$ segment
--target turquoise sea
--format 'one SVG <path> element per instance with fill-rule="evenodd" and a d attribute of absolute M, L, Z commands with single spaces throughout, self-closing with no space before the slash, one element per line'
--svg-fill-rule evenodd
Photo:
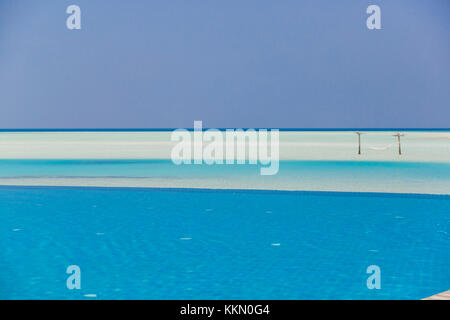
<path fill-rule="evenodd" d="M 260 165 L 175 165 L 169 160 L 85 159 L 65 160 L 0 159 L 0 185 L 28 185 L 90 186 L 147 187 L 163 187 L 172 188 L 176 187 L 199 188 L 288 190 L 298 190 L 370 192 L 445 194 L 450 194 L 450 163 L 414 162 L 367 161 L 280 161 L 279 172 L 272 176 L 260 176 Z"/>

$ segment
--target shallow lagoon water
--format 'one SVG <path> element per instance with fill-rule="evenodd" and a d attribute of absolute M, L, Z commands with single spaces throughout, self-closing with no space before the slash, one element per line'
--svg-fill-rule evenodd
<path fill-rule="evenodd" d="M 27 187 L 0 187 L 0 261 L 0 299 L 301 299 L 420 299 L 448 289 L 450 285 L 450 197 L 445 195 L 405 195 L 323 192 L 221 191 L 182 189 Z M 366 286 L 366 267 L 377 264 L 381 269 L 382 290 L 369 290 Z M 67 290 L 66 285 L 66 267 L 80 265 L 82 276 L 81 290 Z"/>
<path fill-rule="evenodd" d="M 0 160 L 0 185 L 30 185 L 132 187 L 200 188 L 241 189 L 295 190 L 370 192 L 450 194 L 450 163 L 410 162 L 365 161 L 280 161 L 278 174 L 271 176 L 260 176 L 260 165 L 175 165 L 169 160 L 84 159 L 73 160 Z"/>

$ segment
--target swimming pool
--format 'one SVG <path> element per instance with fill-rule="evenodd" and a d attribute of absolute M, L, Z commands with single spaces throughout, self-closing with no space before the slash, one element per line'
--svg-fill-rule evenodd
<path fill-rule="evenodd" d="M 426 195 L 361 193 L 170 189 L 51 187 L 4 187 L 0 188 L 0 262 L 0 299 L 383 299 L 420 299 L 450 288 L 450 197 L 446 195 Z M 81 267 L 81 290 L 68 290 L 66 269 L 70 264 Z M 368 265 L 378 265 L 381 270 L 381 290 L 369 290 L 366 285 Z"/>

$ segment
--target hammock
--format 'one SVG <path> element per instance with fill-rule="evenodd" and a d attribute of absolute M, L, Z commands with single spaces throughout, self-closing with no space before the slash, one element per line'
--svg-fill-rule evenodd
<path fill-rule="evenodd" d="M 369 147 L 369 149 L 377 151 L 381 151 L 386 150 L 393 145 L 395 144 L 393 143 L 390 144 L 384 147 Z"/>

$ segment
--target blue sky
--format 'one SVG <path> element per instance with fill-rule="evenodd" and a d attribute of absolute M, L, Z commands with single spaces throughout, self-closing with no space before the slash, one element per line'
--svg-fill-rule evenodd
<path fill-rule="evenodd" d="M 206 127 L 346 128 L 427 128 L 450 127 L 450 1 L 384 0 L 299 1 L 251 0 L 135 1 L 99 0 L 0 0 L 0 128 L 138 128 L 193 127 L 193 120 L 202 120 Z M 82 12 L 82 30 L 66 29 L 66 7 L 72 4 L 80 5 Z M 367 30 L 366 25 L 366 9 L 369 4 L 380 5 L 382 30 Z"/>

